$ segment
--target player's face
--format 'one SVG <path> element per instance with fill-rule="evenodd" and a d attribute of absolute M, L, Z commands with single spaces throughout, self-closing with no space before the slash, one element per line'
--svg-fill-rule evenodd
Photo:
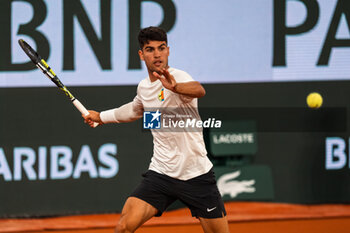
<path fill-rule="evenodd" d="M 149 43 L 145 44 L 143 48 L 139 52 L 140 59 L 144 61 L 146 65 L 149 72 L 153 73 L 154 71 L 158 72 L 164 68 L 167 68 L 168 66 L 169 47 L 167 45 L 165 41 L 149 41 Z"/>

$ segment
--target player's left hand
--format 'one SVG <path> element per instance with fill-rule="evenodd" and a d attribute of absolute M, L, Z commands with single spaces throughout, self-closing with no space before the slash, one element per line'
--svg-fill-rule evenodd
<path fill-rule="evenodd" d="M 173 75 L 171 75 L 167 69 L 164 68 L 158 72 L 153 72 L 153 75 L 162 82 L 162 85 L 166 88 L 174 92 L 175 92 L 175 90 L 176 84 L 177 84 Z"/>

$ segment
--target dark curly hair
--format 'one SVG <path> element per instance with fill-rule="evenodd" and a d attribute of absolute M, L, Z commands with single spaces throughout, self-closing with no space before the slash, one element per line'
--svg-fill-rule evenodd
<path fill-rule="evenodd" d="M 149 41 L 165 41 L 167 44 L 167 35 L 165 31 L 162 28 L 151 26 L 141 30 L 139 33 L 138 38 L 140 49 L 142 49 L 145 44 L 149 43 Z"/>

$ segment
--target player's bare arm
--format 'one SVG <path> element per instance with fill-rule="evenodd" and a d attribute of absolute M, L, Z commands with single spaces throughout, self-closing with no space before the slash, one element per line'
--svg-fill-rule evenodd
<path fill-rule="evenodd" d="M 200 83 L 196 81 L 183 83 L 177 83 L 173 76 L 173 75 L 170 74 L 168 70 L 164 68 L 165 69 L 163 69 L 157 73 L 158 72 L 153 72 L 153 76 L 160 80 L 161 81 L 163 86 L 168 89 L 176 93 L 184 95 L 195 98 L 200 98 L 204 96 L 206 92 L 204 88 Z"/>

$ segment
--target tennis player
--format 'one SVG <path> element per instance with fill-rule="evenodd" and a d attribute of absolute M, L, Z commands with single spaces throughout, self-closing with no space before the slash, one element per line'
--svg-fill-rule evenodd
<path fill-rule="evenodd" d="M 176 200 L 180 200 L 190 209 L 192 216 L 198 218 L 205 233 L 228 233 L 229 231 L 225 208 L 216 184 L 215 178 L 212 169 L 213 165 L 208 158 L 201 130 L 189 132 L 172 132 L 153 129 L 152 131 L 154 146 L 153 156 L 148 170 L 143 176 L 143 180 L 125 202 L 120 219 L 116 227 L 116 232 L 121 233 L 133 232 L 144 223 L 154 216 L 161 216 L 168 206 Z M 145 62 L 148 72 L 148 77 L 140 82 L 137 88 L 137 94 L 133 101 L 118 108 L 100 112 L 90 111 L 90 115 L 84 117 L 86 123 L 92 126 L 93 122 L 97 122 L 101 124 L 129 122 L 142 118 L 144 109 L 175 108 L 184 114 L 188 114 L 189 109 L 197 109 L 197 98 L 205 96 L 205 90 L 199 82 L 194 81 L 190 75 L 183 71 L 168 66 L 169 48 L 167 42 L 167 33 L 159 27 L 149 27 L 141 30 L 138 36 L 140 48 L 139 53 L 140 59 Z"/>

